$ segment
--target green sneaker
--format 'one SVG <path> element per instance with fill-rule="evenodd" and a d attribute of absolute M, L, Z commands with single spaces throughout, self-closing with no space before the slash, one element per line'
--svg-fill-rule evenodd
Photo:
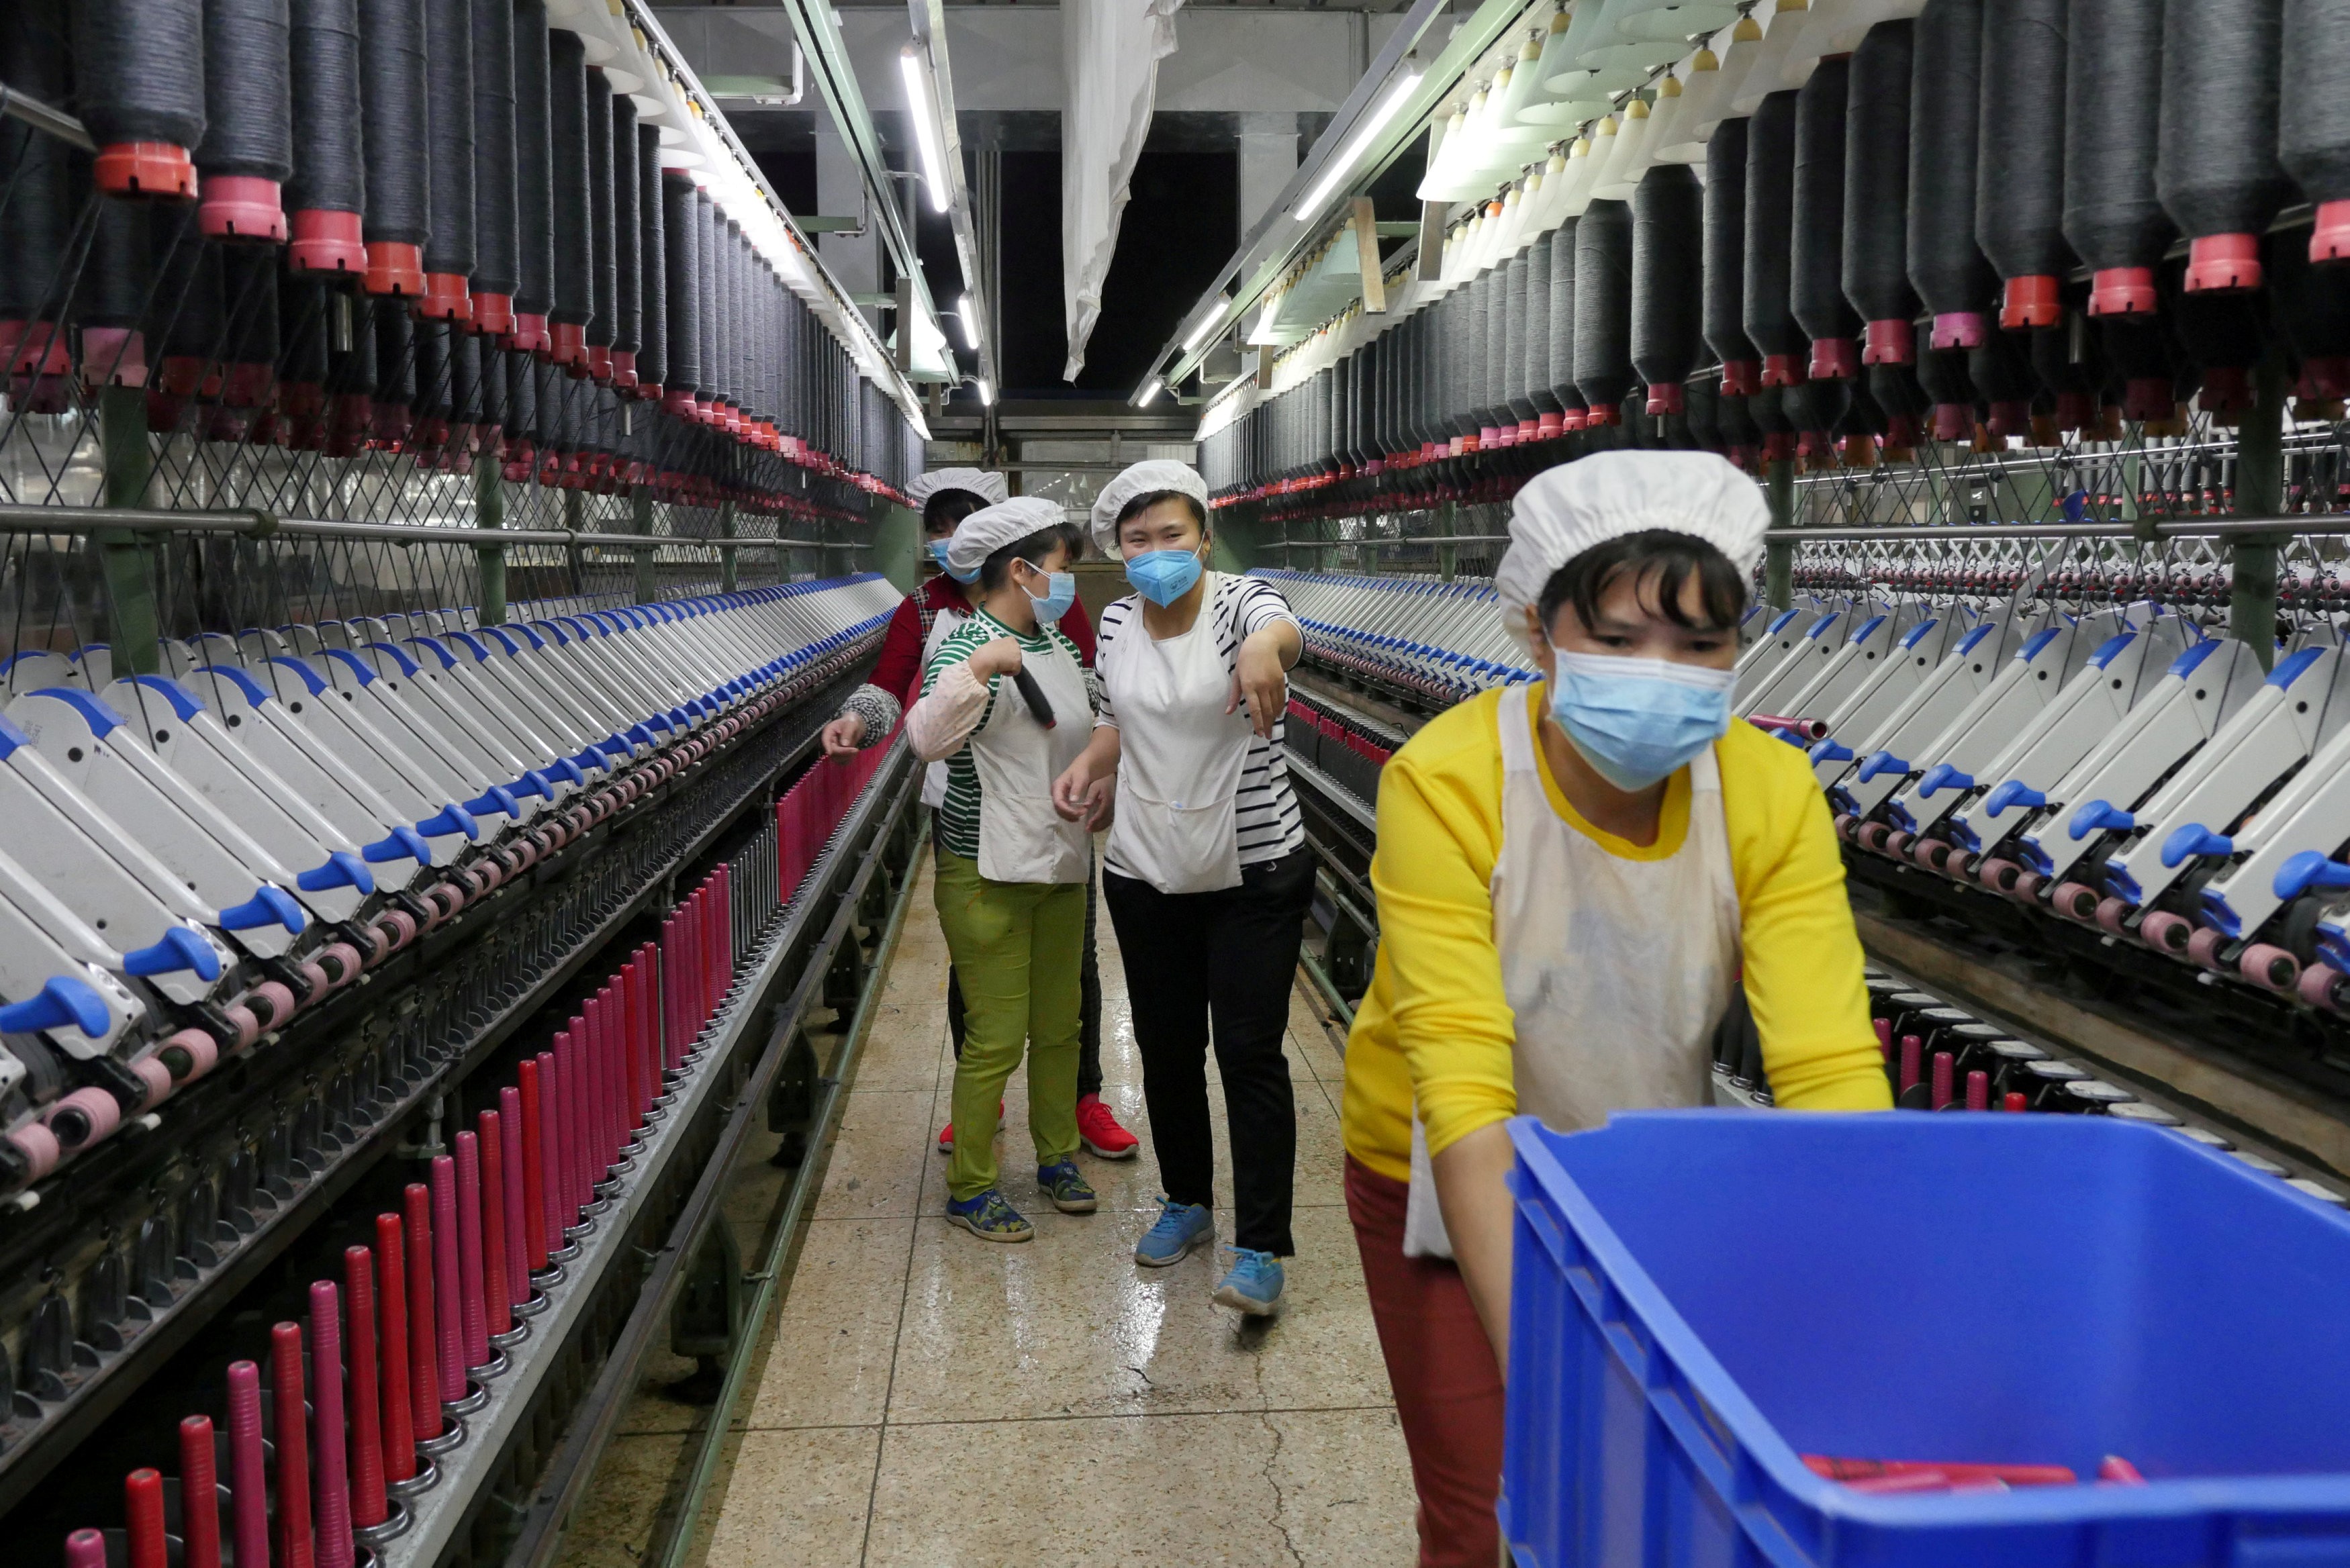
<path fill-rule="evenodd" d="M 1082 1176 L 1073 1161 L 1066 1158 L 1054 1164 L 1039 1168 L 1037 1174 L 1038 1186 L 1055 1207 L 1064 1213 L 1092 1213 L 1097 1209 L 1097 1195 Z"/>
<path fill-rule="evenodd" d="M 970 1199 L 949 1199 L 946 1215 L 951 1223 L 961 1225 L 981 1240 L 1003 1243 L 1026 1242 L 1035 1235 L 1033 1225 L 1010 1206 L 997 1189 L 992 1188 Z"/>

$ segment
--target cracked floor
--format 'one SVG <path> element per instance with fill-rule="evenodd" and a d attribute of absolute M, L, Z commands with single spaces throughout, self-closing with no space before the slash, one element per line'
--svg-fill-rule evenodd
<path fill-rule="evenodd" d="M 1013 1080 L 1000 1146 L 1007 1195 L 1039 1230 L 1031 1244 L 981 1243 L 941 1219 L 946 1162 L 931 1148 L 951 1090 L 952 1064 L 945 1023 L 946 950 L 931 908 L 927 866 L 855 1077 L 785 1302 L 778 1314 L 708 1540 L 706 1568 L 947 1568 L 1129 1563 L 1406 1566 L 1416 1557 L 1409 1469 L 1343 1204 L 1337 1107 L 1341 1064 L 1315 1001 L 1294 994 L 1288 1047 L 1299 1113 L 1296 1242 L 1284 1314 L 1253 1324 L 1209 1300 L 1218 1264 L 1202 1252 L 1167 1271 L 1139 1270 L 1129 1256 L 1158 1192 L 1120 961 L 1107 916 L 1100 922 L 1106 1099 L 1146 1140 L 1139 1161 L 1080 1160 L 1103 1200 L 1094 1216 L 1060 1216 L 1035 1193 L 1022 1077 Z M 1218 1147 L 1218 1196 L 1230 1199 L 1228 1151 Z"/>

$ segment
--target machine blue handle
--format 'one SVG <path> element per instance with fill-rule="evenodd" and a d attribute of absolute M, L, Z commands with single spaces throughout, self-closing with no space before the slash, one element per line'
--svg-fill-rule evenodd
<path fill-rule="evenodd" d="M 546 773 L 539 770 L 528 770 L 519 778 L 504 787 L 516 798 L 525 794 L 536 794 L 551 803 L 555 798 L 552 780 L 548 778 Z"/>
<path fill-rule="evenodd" d="M 1857 777 L 1864 783 L 1888 772 L 1907 774 L 1910 766 L 1905 760 L 1895 757 L 1887 751 L 1880 750 L 1872 753 L 1861 763 Z"/>
<path fill-rule="evenodd" d="M 362 847 L 361 856 L 369 863 L 385 863 L 405 857 L 414 858 L 420 866 L 429 867 L 432 863 L 429 847 L 421 835 L 408 826 L 394 826 L 385 838 Z"/>
<path fill-rule="evenodd" d="M 2174 868 L 2191 857 L 2229 855 L 2233 851 L 2232 839 L 2215 833 L 2200 824 L 2189 824 L 2177 830 L 2165 842 L 2159 855 L 2165 868 Z"/>
<path fill-rule="evenodd" d="M 279 924 L 291 933 L 298 934 L 307 925 L 307 918 L 292 897 L 280 888 L 265 884 L 257 888 L 255 896 L 242 904 L 220 910 L 220 925 L 224 929 L 235 931 Z"/>
<path fill-rule="evenodd" d="M 1951 764 L 1946 763 L 1938 764 L 1924 774 L 1918 782 L 1918 792 L 1921 797 L 1929 797 L 1945 788 L 1972 790 L 1975 783 L 1971 776 L 1960 771 Z"/>
<path fill-rule="evenodd" d="M 1844 762 L 1852 760 L 1855 754 L 1851 750 L 1830 738 L 1825 738 L 1814 743 L 1808 753 L 1811 761 L 1815 764 L 1825 762 Z"/>
<path fill-rule="evenodd" d="M 219 978 L 222 968 L 217 952 L 195 932 L 182 926 L 174 926 L 165 932 L 161 940 L 149 947 L 125 952 L 125 971 L 134 976 L 148 977 L 190 971 L 208 984 Z M 96 1034 L 99 1031 L 85 1029 L 85 1033 Z"/>
<path fill-rule="evenodd" d="M 99 993 L 86 981 L 68 975 L 50 978 L 37 994 L 23 1002 L 0 1007 L 0 1033 L 34 1033 L 70 1024 L 93 1040 L 104 1037 L 109 1023 L 109 1013 Z"/>
<path fill-rule="evenodd" d="M 2045 794 L 2024 784 L 2020 780 L 2009 780 L 1993 788 L 1986 797 L 1985 806 L 1988 816 L 1996 817 L 2012 805 L 2020 805 L 2029 808 L 2039 808 L 2048 804 Z"/>
<path fill-rule="evenodd" d="M 416 830 L 427 837 L 432 837 L 462 833 L 469 839 L 478 839 L 480 827 L 474 818 L 464 809 L 452 804 L 444 806 L 441 811 L 415 825 Z"/>
<path fill-rule="evenodd" d="M 2272 888 L 2278 898 L 2289 900 L 2313 889 L 2334 890 L 2350 888 L 2350 866 L 2335 861 L 2317 851 L 2305 849 L 2289 857 L 2275 874 Z"/>
<path fill-rule="evenodd" d="M 2072 840 L 2078 841 L 2095 832 L 2106 830 L 2126 831 L 2136 828 L 2137 823 L 2133 814 L 2119 809 L 2102 798 L 2085 803 L 2074 812 L 2066 829 Z"/>
<path fill-rule="evenodd" d="M 321 892 L 345 886 L 356 888 L 362 896 L 371 895 L 375 890 L 373 879 L 362 858 L 347 851 L 337 851 L 329 854 L 327 860 L 319 866 L 299 873 L 296 878 L 297 887 L 305 892 Z"/>
<path fill-rule="evenodd" d="M 512 793 L 504 786 L 494 784 L 481 795 L 463 804 L 463 810 L 477 816 L 502 814 L 518 821 L 523 810 Z"/>

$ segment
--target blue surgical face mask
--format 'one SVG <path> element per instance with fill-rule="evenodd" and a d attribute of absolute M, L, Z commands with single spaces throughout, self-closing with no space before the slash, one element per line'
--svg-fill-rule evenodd
<path fill-rule="evenodd" d="M 1031 595 L 1040 625 L 1057 624 L 1075 604 L 1076 587 L 1074 574 L 1065 571 L 1047 573 L 1048 592 L 1043 596 Z"/>
<path fill-rule="evenodd" d="M 951 539 L 928 540 L 926 546 L 928 553 L 944 573 L 958 582 L 968 583 L 976 579 L 978 573 L 976 569 L 967 574 L 956 571 L 949 562 L 948 552 Z"/>
<path fill-rule="evenodd" d="M 1560 652 L 1556 654 L 1557 675 L 1550 693 L 1554 716 L 1579 753 L 1606 781 L 1628 793 L 1648 788 L 1690 762 L 1729 729 L 1731 692 L 1736 672 L 1650 659 Z"/>
<path fill-rule="evenodd" d="M 1127 578 L 1150 603 L 1164 607 L 1187 594 L 1201 578 L 1203 569 L 1198 552 L 1170 549 L 1150 550 L 1126 560 L 1125 570 Z"/>

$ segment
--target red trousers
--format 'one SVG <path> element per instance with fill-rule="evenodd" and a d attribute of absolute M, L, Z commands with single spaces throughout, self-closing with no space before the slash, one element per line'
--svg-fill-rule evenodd
<path fill-rule="evenodd" d="M 1408 1258 L 1402 1252 L 1408 1186 L 1360 1165 L 1350 1154 L 1346 1160 L 1345 1189 L 1376 1324 L 1412 1465 L 1417 1501 L 1420 1568 L 1493 1568 L 1500 1552 L 1496 1510 L 1503 1455 L 1504 1384 L 1459 1268 L 1447 1260 Z"/>

